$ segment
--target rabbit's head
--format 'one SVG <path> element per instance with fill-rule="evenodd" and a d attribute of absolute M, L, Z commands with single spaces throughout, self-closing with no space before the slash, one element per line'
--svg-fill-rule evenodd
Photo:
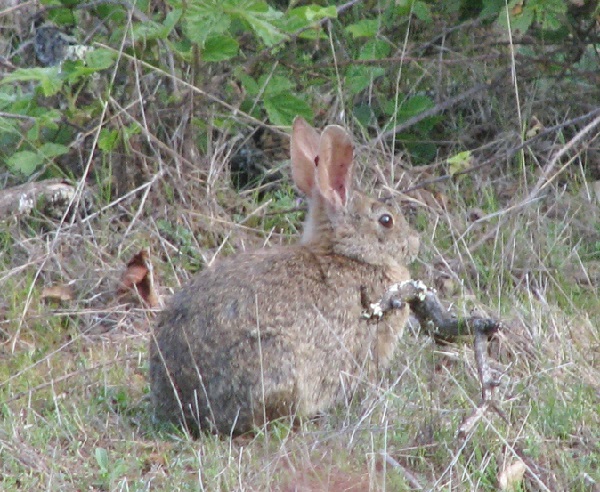
<path fill-rule="evenodd" d="M 383 268 L 395 279 L 399 270 L 417 254 L 419 243 L 418 236 L 409 226 L 398 207 L 393 203 L 370 198 L 352 187 L 352 175 L 354 147 L 350 136 L 342 127 L 334 125 L 327 126 L 321 134 L 301 118 L 296 118 L 293 125 L 291 144 L 292 175 L 296 185 L 309 198 L 309 212 L 302 239 L 303 244 L 319 253 L 336 253 L 354 260 Z"/>

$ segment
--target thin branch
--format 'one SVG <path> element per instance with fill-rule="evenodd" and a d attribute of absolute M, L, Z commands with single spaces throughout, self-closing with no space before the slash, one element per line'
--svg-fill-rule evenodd
<path fill-rule="evenodd" d="M 600 114 L 600 107 L 599 107 L 587 113 L 553 126 L 544 128 L 536 135 L 509 149 L 506 154 L 506 159 L 510 159 L 519 151 L 545 136 L 582 122 Z M 497 162 L 498 160 L 497 155 L 478 164 L 453 174 L 447 174 L 439 177 L 421 181 L 414 185 L 402 191 L 404 193 L 422 189 L 429 185 L 449 180 L 456 176 L 468 174 L 472 173 Z"/>
<path fill-rule="evenodd" d="M 500 322 L 493 319 L 476 317 L 460 318 L 451 315 L 441 304 L 436 295 L 435 290 L 429 288 L 421 281 L 409 280 L 391 286 L 382 297 L 380 301 L 371 305 L 368 311 L 362 314 L 365 319 L 381 319 L 388 311 L 401 308 L 408 304 L 422 327 L 434 337 L 446 341 L 450 341 L 468 335 L 474 335 L 474 346 L 475 360 L 480 381 L 483 401 L 488 401 L 492 399 L 492 390 L 499 384 L 492 376 L 487 359 L 487 342 L 490 336 L 498 332 L 502 327 Z"/>
<path fill-rule="evenodd" d="M 499 72 L 492 80 L 477 85 L 471 88 L 459 95 L 449 99 L 415 116 L 391 129 L 379 135 L 370 141 L 368 145 L 376 145 L 398 133 L 403 131 L 417 124 L 425 119 L 436 115 L 464 101 L 473 97 L 477 94 L 485 91 L 499 83 L 507 74 L 509 70 L 505 69 Z"/>

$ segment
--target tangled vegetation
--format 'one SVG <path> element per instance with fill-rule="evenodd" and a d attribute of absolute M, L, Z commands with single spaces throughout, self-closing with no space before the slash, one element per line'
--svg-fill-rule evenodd
<path fill-rule="evenodd" d="M 594 0 L 368 0 L 296 2 L 249 0 L 6 0 L 0 8 L 0 484 L 2 490 L 553 490 L 593 491 L 600 487 L 600 7 Z M 305 206 L 289 180 L 289 125 L 297 114 L 318 125 L 341 123 L 354 134 L 362 187 L 382 195 L 398 195 L 423 244 L 412 275 L 437 288 L 439 297 L 461 315 L 480 312 L 503 320 L 504 330 L 492 341 L 489 356 L 500 385 L 495 391 L 496 412 L 484 412 L 465 435 L 457 435 L 478 405 L 479 383 L 470 343 L 439 344 L 414 328 L 404 335 L 394 365 L 376 384 L 367 385 L 346 407 L 295 428 L 280 422 L 251 436 L 230 441 L 206 434 L 196 441 L 182 432 L 153 425 L 148 395 L 147 346 L 157 309 L 193 273 L 232 252 L 293 241 L 301 227 Z M 33 192 L 51 184 L 62 191 Z"/>

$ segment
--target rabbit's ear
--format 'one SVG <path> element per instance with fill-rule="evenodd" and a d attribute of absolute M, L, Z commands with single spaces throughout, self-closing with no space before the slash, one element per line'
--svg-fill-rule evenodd
<path fill-rule="evenodd" d="M 318 164 L 318 158 L 320 138 L 318 132 L 301 117 L 296 117 L 293 123 L 291 142 L 291 152 L 292 174 L 293 179 L 298 188 L 308 197 L 312 196 L 315 185 L 315 168 Z"/>
<path fill-rule="evenodd" d="M 353 154 L 354 147 L 350 136 L 341 126 L 331 125 L 326 127 L 322 134 L 318 153 L 319 157 L 316 170 L 319 193 L 335 210 L 345 206 L 351 192 L 352 176 Z"/>

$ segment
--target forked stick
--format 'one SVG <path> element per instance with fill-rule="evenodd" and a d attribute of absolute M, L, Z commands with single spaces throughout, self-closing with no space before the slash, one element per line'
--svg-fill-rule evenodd
<path fill-rule="evenodd" d="M 369 311 L 364 313 L 365 317 L 371 319 L 379 319 L 387 312 L 393 309 L 397 309 L 408 304 L 422 327 L 436 338 L 449 341 L 461 336 L 474 335 L 474 345 L 475 359 L 482 390 L 482 402 L 488 402 L 492 400 L 492 391 L 499 383 L 493 378 L 487 358 L 486 350 L 489 337 L 501 329 L 501 325 L 499 321 L 487 318 L 474 317 L 464 318 L 457 318 L 444 309 L 437 297 L 434 289 L 429 288 L 420 280 L 409 280 L 391 286 L 383 296 L 379 302 L 370 305 Z"/>

